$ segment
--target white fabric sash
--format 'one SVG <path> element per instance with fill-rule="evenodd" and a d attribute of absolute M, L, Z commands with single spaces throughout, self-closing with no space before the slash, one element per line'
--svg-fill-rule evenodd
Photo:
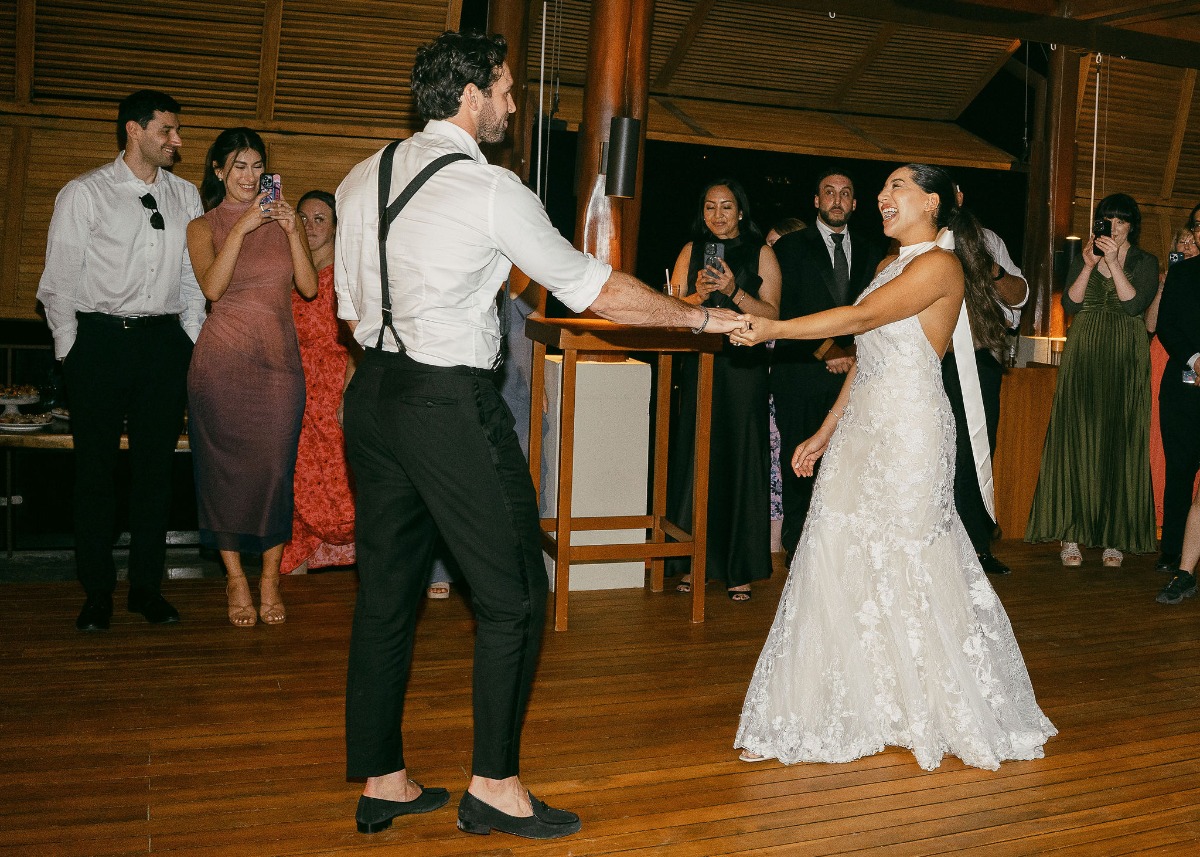
<path fill-rule="evenodd" d="M 990 448 L 981 388 L 974 353 L 973 339 L 964 298 L 952 337 L 953 346 L 979 489 L 985 506 L 992 519 L 996 519 L 994 496 L 994 488 Z M 935 242 L 941 248 L 953 251 L 955 245 L 954 234 L 949 230 L 943 230 Z"/>

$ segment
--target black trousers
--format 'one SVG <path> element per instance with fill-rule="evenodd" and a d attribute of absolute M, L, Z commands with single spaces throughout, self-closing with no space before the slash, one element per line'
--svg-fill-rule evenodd
<path fill-rule="evenodd" d="M 947 352 L 941 366 L 944 386 L 954 415 L 956 430 L 956 451 L 954 493 L 956 509 L 977 553 L 989 553 L 996 524 L 988 513 L 981 496 L 963 401 L 963 397 L 954 352 Z M 994 457 L 1000 409 L 1000 393 L 1003 374 L 1003 367 L 991 352 L 981 348 L 974 353 L 981 388 L 990 452 Z"/>
<path fill-rule="evenodd" d="M 346 709 L 347 774 L 351 777 L 381 776 L 406 767 L 400 730 L 418 606 L 428 579 L 435 542 L 440 534 L 468 582 L 477 621 L 473 685 L 474 739 L 473 774 L 498 780 L 519 774 L 520 733 L 541 643 L 549 584 L 541 550 L 537 502 L 526 462 L 513 429 L 513 419 L 489 374 L 461 367 L 435 367 L 368 349 L 348 388 L 345 403 L 347 450 L 356 485 L 356 544 L 360 583 L 351 636 Z"/>
<path fill-rule="evenodd" d="M 797 446 L 817 431 L 835 403 L 847 376 L 829 372 L 824 363 L 775 364 L 771 370 L 771 387 L 776 409 L 776 424 L 781 438 L 780 457 L 784 517 L 781 534 L 782 547 L 790 554 L 794 552 L 803 528 L 811 501 L 816 476 L 819 471 L 819 461 L 812 477 L 798 477 L 791 466 L 791 458 Z"/>
<path fill-rule="evenodd" d="M 176 321 L 127 330 L 110 320 L 79 316 L 76 340 L 62 367 L 69 399 L 75 455 L 74 530 L 78 578 L 87 594 L 112 593 L 117 580 L 112 551 L 115 536 L 116 499 L 115 476 L 123 427 L 127 420 L 131 471 L 129 575 L 130 589 L 143 593 L 159 593 L 165 566 L 166 537 L 171 493 L 172 458 L 181 429 L 186 401 L 186 379 L 193 343 Z"/>
<path fill-rule="evenodd" d="M 1161 432 L 1165 462 L 1164 499 L 1161 551 L 1165 554 L 1180 554 L 1188 512 L 1191 504 L 1195 479 L 1200 466 L 1200 388 L 1182 383 L 1179 370 L 1173 366 L 1164 371 L 1159 394 Z"/>

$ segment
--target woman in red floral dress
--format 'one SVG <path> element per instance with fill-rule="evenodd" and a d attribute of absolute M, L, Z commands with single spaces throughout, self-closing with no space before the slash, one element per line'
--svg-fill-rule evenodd
<path fill-rule="evenodd" d="M 354 531 L 354 503 L 349 482 L 339 415 L 343 388 L 356 363 L 346 345 L 352 343 L 336 317 L 333 283 L 334 236 L 336 227 L 335 198 L 325 191 L 310 191 L 302 196 L 298 208 L 319 277 L 317 296 L 309 302 L 293 294 L 293 312 L 304 372 L 307 397 L 300 436 L 294 483 L 295 500 L 292 539 L 285 545 L 281 567 L 284 573 L 303 573 L 311 568 L 353 564 L 355 560 Z"/>

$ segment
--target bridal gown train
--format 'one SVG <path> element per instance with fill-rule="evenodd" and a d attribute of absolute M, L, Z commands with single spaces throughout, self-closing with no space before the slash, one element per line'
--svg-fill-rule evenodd
<path fill-rule="evenodd" d="M 1003 760 L 1039 758 L 1056 729 L 1038 707 L 1023 659 L 1004 609 L 981 568 L 953 503 L 955 424 L 942 384 L 939 359 L 913 316 L 857 337 L 858 366 L 848 405 L 825 453 L 807 521 L 776 614 L 747 693 L 734 746 L 786 763 L 850 761 L 895 746 L 910 748 L 922 769 L 935 769 L 947 753 L 971 766 L 995 770 Z M 933 246 L 932 242 L 903 248 L 899 258 L 878 274 L 864 296 L 897 276 L 910 260 Z"/>

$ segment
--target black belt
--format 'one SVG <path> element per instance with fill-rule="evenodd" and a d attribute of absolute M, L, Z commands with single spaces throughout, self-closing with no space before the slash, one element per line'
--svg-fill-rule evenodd
<path fill-rule="evenodd" d="M 484 378 L 496 382 L 496 370 L 462 365 L 441 366 L 423 363 L 415 360 L 405 352 L 393 352 L 374 347 L 365 347 L 364 352 L 365 357 L 372 362 L 378 361 L 395 365 L 400 365 L 414 370 L 438 374 L 450 374 L 471 376 Z"/>
<path fill-rule="evenodd" d="M 97 312 L 77 312 L 76 316 L 79 321 L 84 321 L 98 323 L 109 327 L 127 329 L 137 329 L 159 325 L 179 322 L 179 316 L 175 314 L 120 316 Z"/>

